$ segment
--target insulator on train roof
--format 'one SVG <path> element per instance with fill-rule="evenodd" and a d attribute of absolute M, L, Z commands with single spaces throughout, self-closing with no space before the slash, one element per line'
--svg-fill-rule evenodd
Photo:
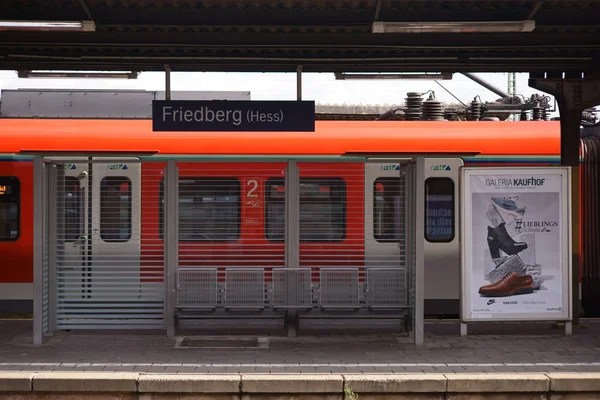
<path fill-rule="evenodd" d="M 458 116 L 458 112 L 454 110 L 445 110 L 444 113 L 444 119 L 448 120 L 449 121 L 454 121 L 456 120 Z"/>
<path fill-rule="evenodd" d="M 542 119 L 545 121 L 549 121 L 550 115 L 549 110 L 546 108 L 545 107 L 542 111 Z"/>
<path fill-rule="evenodd" d="M 422 111 L 422 104 L 423 102 L 421 93 L 415 92 L 408 92 L 405 101 L 406 105 L 405 114 L 405 120 L 417 120 L 421 119 Z"/>
<path fill-rule="evenodd" d="M 404 113 L 401 109 L 397 108 L 399 109 L 392 109 L 385 112 L 378 116 L 376 120 L 394 120 L 403 119 Z"/>
<path fill-rule="evenodd" d="M 426 120 L 443 121 L 444 119 L 444 108 L 441 102 L 437 100 L 432 96 L 429 99 L 422 103 L 422 120 Z"/>
<path fill-rule="evenodd" d="M 520 116 L 519 120 L 522 121 L 528 121 L 528 112 L 524 110 L 520 112 Z"/>
<path fill-rule="evenodd" d="M 595 115 L 590 111 L 593 111 L 589 109 L 582 112 L 582 119 L 583 121 L 594 122 L 596 121 L 596 119 Z"/>
<path fill-rule="evenodd" d="M 533 120 L 535 121 L 539 121 L 543 119 L 543 109 L 538 105 L 540 104 L 536 102 L 532 110 L 533 112 Z"/>
<path fill-rule="evenodd" d="M 476 99 L 475 99 L 471 102 L 470 109 L 470 120 L 476 121 L 480 119 L 482 114 L 482 106 L 481 102 Z"/>

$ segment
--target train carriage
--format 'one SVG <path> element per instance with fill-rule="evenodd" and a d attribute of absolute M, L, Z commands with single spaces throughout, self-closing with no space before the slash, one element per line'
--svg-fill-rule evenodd
<path fill-rule="evenodd" d="M 401 259 L 407 239 L 403 236 L 405 179 L 401 158 L 413 155 L 427 155 L 424 185 L 426 194 L 425 265 L 426 314 L 446 316 L 458 315 L 460 253 L 459 238 L 459 175 L 461 166 L 510 166 L 555 165 L 560 163 L 560 124 L 554 121 L 501 122 L 489 121 L 452 122 L 362 121 L 317 121 L 315 132 L 289 133 L 262 132 L 250 133 L 220 132 L 152 132 L 151 121 L 124 120 L 54 120 L 4 119 L 0 125 L 0 250 L 3 260 L 0 270 L 0 311 L 19 312 L 31 310 L 33 271 L 33 204 L 34 188 L 32 153 L 65 160 L 63 224 L 66 259 L 77 260 L 71 272 L 78 271 L 73 287 L 93 297 L 95 280 L 134 276 L 143 292 L 146 284 L 163 282 L 164 210 L 165 187 L 163 173 L 167 157 L 179 157 L 179 268 L 214 268 L 219 275 L 218 281 L 224 283 L 226 268 L 264 268 L 266 282 L 274 280 L 273 269 L 284 266 L 285 185 L 284 174 L 287 159 L 299 159 L 300 201 L 300 267 L 310 268 L 312 284 L 322 284 L 321 270 L 326 267 L 358 267 L 360 283 L 367 279 L 365 267 L 385 268 Z M 581 174 L 583 188 L 597 187 L 597 175 Z M 587 237 L 597 237 L 597 228 L 586 227 L 581 242 L 588 245 Z M 597 249 L 587 247 L 586 260 L 597 260 Z M 372 162 L 352 161 L 352 155 L 370 155 Z M 134 155 L 153 155 L 154 161 L 139 163 Z M 581 201 L 582 207 L 597 207 L 597 202 Z M 80 260 L 85 260 L 87 271 L 77 269 Z M 587 266 L 590 277 L 600 266 Z M 110 155 L 110 161 L 103 162 L 100 155 Z"/>

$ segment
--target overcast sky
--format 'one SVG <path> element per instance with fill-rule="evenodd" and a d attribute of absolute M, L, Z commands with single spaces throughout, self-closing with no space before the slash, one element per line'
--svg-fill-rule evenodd
<path fill-rule="evenodd" d="M 392 80 L 336 81 L 333 73 L 303 73 L 303 100 L 314 100 L 318 104 L 402 104 L 407 92 L 423 92 L 433 90 L 437 98 L 444 102 L 457 102 L 454 98 L 433 81 L 423 80 Z M 296 100 L 296 73 L 201 73 L 171 72 L 171 88 L 175 91 L 195 90 L 220 91 L 251 91 L 251 100 Z M 34 88 L 39 89 L 114 89 L 165 90 L 165 73 L 157 72 L 141 73 L 136 80 L 114 79 L 19 79 L 14 71 L 0 71 L 0 89 Z M 470 102 L 477 94 L 483 102 L 496 100 L 499 96 L 461 74 L 456 73 L 452 80 L 437 81 L 464 103 Z M 507 73 L 482 73 L 476 75 L 504 91 L 508 91 Z M 544 94 L 534 90 L 528 86 L 528 73 L 517 74 L 516 88 L 518 93 L 527 97 L 534 93 Z"/>

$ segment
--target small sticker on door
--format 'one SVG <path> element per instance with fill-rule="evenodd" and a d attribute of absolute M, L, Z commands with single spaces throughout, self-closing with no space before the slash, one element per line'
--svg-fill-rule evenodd
<path fill-rule="evenodd" d="M 118 163 L 114 164 L 109 164 L 107 167 L 108 170 L 128 170 L 128 168 L 126 164 Z"/>

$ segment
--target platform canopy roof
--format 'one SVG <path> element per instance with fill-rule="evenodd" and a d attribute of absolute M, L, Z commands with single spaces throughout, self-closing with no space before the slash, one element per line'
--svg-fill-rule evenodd
<path fill-rule="evenodd" d="M 600 1 L 590 0 L 417 0 L 104 0 L 3 0 L 0 18 L 3 22 L 16 20 L 53 21 L 94 21 L 93 31 L 19 31 L 0 27 L 0 68 L 7 70 L 108 70 L 139 71 L 162 70 L 167 63 L 175 71 L 295 71 L 300 64 L 305 72 L 508 72 L 589 72 L 598 70 L 600 57 Z M 439 22 L 461 22 L 458 33 L 447 33 L 448 26 Z M 436 32 L 413 33 L 425 28 Z M 407 22 L 426 23 L 405 26 Z"/>

